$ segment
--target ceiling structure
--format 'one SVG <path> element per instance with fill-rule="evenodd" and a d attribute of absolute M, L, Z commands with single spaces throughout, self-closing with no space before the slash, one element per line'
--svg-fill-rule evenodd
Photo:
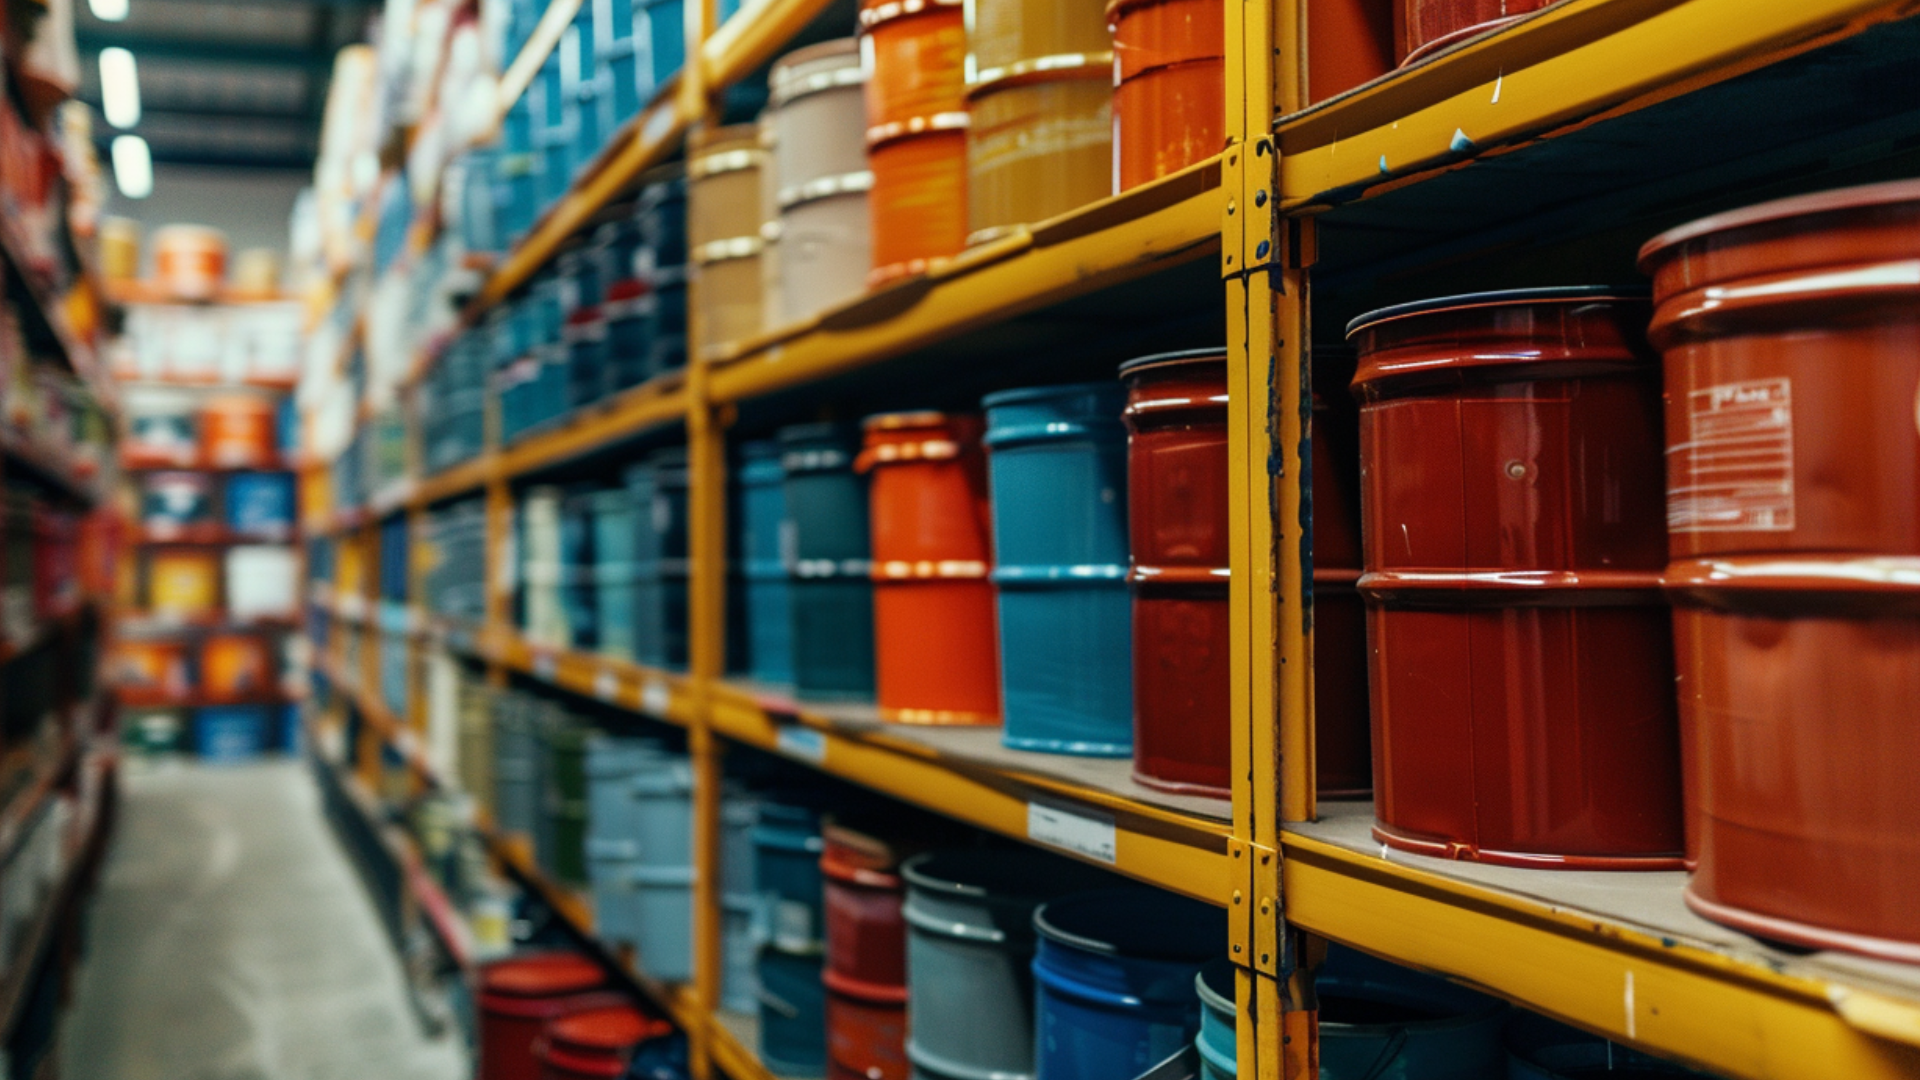
<path fill-rule="evenodd" d="M 363 40 L 372 0 L 130 0 L 126 19 L 108 23 L 93 16 L 86 0 L 75 0 L 75 24 L 83 76 L 78 96 L 95 110 L 95 132 L 103 151 L 116 131 L 102 116 L 98 52 L 118 45 L 136 57 L 142 116 L 131 131 L 147 140 L 155 163 L 264 168 L 311 168 L 316 154 L 333 55 L 342 46 Z"/>

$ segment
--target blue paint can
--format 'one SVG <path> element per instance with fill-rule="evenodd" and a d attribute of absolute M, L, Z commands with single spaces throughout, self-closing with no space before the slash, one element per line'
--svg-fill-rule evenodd
<path fill-rule="evenodd" d="M 692 768 L 685 755 L 668 752 L 649 740 L 596 735 L 587 744 L 589 834 L 586 847 L 595 896 L 596 930 L 600 937 L 630 945 L 637 951 L 641 969 L 654 978 L 678 982 L 692 977 Z"/>
<path fill-rule="evenodd" d="M 538 736 L 539 704 L 527 695 L 509 692 L 495 697 L 492 712 L 494 753 L 492 811 L 497 826 L 504 834 L 531 837 L 536 833 L 544 799 L 540 740 Z"/>
<path fill-rule="evenodd" d="M 295 491 L 293 475 L 286 473 L 236 473 L 228 476 L 225 494 L 228 528 L 235 533 L 252 538 L 283 539 L 291 535 L 295 516 Z"/>
<path fill-rule="evenodd" d="M 1234 964 L 1225 957 L 1216 957 L 1205 964 L 1195 978 L 1195 990 L 1201 1005 L 1201 1023 L 1195 1046 L 1200 1058 L 1200 1080 L 1233 1080 L 1237 1075 L 1237 994 Z"/>
<path fill-rule="evenodd" d="M 757 819 L 758 800 L 743 790 L 731 789 L 722 794 L 721 815 L 722 968 L 720 998 L 723 1009 L 752 1014 L 758 1007 L 756 956 L 760 944 L 759 903 L 756 897 L 755 856 L 752 831 Z"/>
<path fill-rule="evenodd" d="M 646 372 L 649 378 L 686 366 L 688 252 L 686 235 L 687 189 L 683 166 L 676 164 L 649 172 L 635 211 L 643 242 L 636 263 L 647 286 L 648 346 Z"/>
<path fill-rule="evenodd" d="M 1118 382 L 1007 390 L 984 398 L 997 567 L 991 573 L 998 595 L 1005 745 L 1018 749 L 1097 756 L 1129 756 L 1132 748 L 1131 606 L 1127 583 L 1126 431 L 1121 418 L 1125 394 Z"/>
<path fill-rule="evenodd" d="M 634 660 L 637 641 L 635 632 L 636 600 L 635 592 L 638 520 L 630 487 L 604 489 L 592 495 L 592 512 L 594 555 L 593 574 L 598 651 L 623 660 Z"/>
<path fill-rule="evenodd" d="M 793 533 L 791 557 L 793 681 L 797 696 L 841 700 L 870 698 L 874 689 L 873 621 L 866 483 L 852 468 L 861 437 L 856 430 L 829 423 L 790 426 L 779 431 L 787 513 Z"/>
<path fill-rule="evenodd" d="M 793 682 L 791 588 L 783 538 L 786 533 L 786 502 L 780 445 L 772 440 L 746 443 L 740 451 L 742 558 L 746 612 L 748 673 L 758 683 L 785 687 Z"/>
<path fill-rule="evenodd" d="M 560 529 L 561 559 L 561 599 L 570 647 L 583 651 L 593 651 L 597 646 L 598 620 L 596 599 L 593 509 L 596 492 L 576 489 L 567 493 L 561 504 Z"/>
<path fill-rule="evenodd" d="M 1224 910 L 1162 890 L 1132 886 L 1077 894 L 1044 904 L 1034 916 L 1040 939 L 1035 961 L 1037 1032 L 1036 1062 L 1038 1080 L 1090 1080 L 1137 1075 L 1192 1041 L 1199 1028 L 1199 1003 L 1194 986 L 1200 966 L 1223 950 L 1228 929 Z"/>
<path fill-rule="evenodd" d="M 239 763 L 258 759 L 268 747 L 270 721 L 267 708 L 258 706 L 211 706 L 195 709 L 193 716 L 193 747 L 201 760 L 213 763 Z"/>
<path fill-rule="evenodd" d="M 767 922 L 767 935 L 757 954 L 761 1057 L 775 1074 L 799 1077 L 822 1075 L 826 1064 L 823 889 L 825 884 L 818 864 L 823 848 L 819 810 L 801 798 L 762 801 L 752 833 L 755 852 L 755 881 Z"/>
<path fill-rule="evenodd" d="M 636 517 L 635 600 L 635 656 L 639 663 L 655 667 L 685 668 L 688 658 L 688 477 L 686 448 L 671 447 L 658 451 L 626 473 L 626 482 Z"/>
<path fill-rule="evenodd" d="M 1506 1003 L 1443 980 L 1387 962 L 1335 944 L 1315 982 L 1320 1008 L 1320 1075 L 1323 1080 L 1476 1080 L 1500 1074 L 1506 1062 L 1500 1038 L 1507 1011 Z"/>
<path fill-rule="evenodd" d="M 792 1078 L 810 1078 L 826 1075 L 825 991 L 822 981 L 823 953 L 795 954 L 769 947 L 761 949 L 757 962 L 759 1010 L 759 1052 L 763 1063 L 773 1075 Z"/>

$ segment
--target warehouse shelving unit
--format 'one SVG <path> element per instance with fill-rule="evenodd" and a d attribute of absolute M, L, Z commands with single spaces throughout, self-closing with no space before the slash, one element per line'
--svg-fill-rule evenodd
<path fill-rule="evenodd" d="M 1616 1040 L 1748 1080 L 1920 1074 L 1920 970 L 1856 958 L 1782 951 L 1692 916 L 1680 901 L 1681 875 L 1524 871 L 1388 853 L 1369 837 L 1370 805 L 1317 801 L 1313 773 L 1306 377 L 1314 330 L 1387 300 L 1484 287 L 1628 276 L 1639 241 L 1678 221 L 1778 194 L 1909 172 L 1920 159 L 1920 98 L 1894 91 L 1920 43 L 1920 8 L 1887 0 L 1570 0 L 1322 103 L 1304 100 L 1305 0 L 1228 5 L 1228 144 L 1217 158 L 988 245 L 805 322 L 718 349 L 692 343 L 695 363 L 529 438 L 415 483 L 394 503 L 322 518 L 317 529 L 372 558 L 377 519 L 480 493 L 489 509 L 489 618 L 480 626 L 450 626 L 413 607 L 401 620 L 375 618 L 371 594 L 317 587 L 311 600 L 337 627 L 320 665 L 370 722 L 359 765 L 374 768 L 382 743 L 399 751 L 420 785 L 444 784 L 419 752 L 425 723 L 416 686 L 404 717 L 382 707 L 370 661 L 357 679 L 340 670 L 343 639 L 358 635 L 363 659 L 383 633 L 476 658 L 497 687 L 518 676 L 685 728 L 696 769 L 696 980 L 653 994 L 691 1035 L 696 1075 L 765 1078 L 746 1019 L 710 1010 L 718 983 L 717 788 L 725 746 L 749 745 L 996 833 L 1047 844 L 1035 812 L 1067 814 L 1093 842 L 1047 845 L 1229 909 L 1238 974 L 1241 1074 L 1270 1080 L 1314 1077 L 1317 1039 L 1305 966 L 1318 936 L 1449 976 Z M 824 399 L 860 380 L 942 380 L 986 348 L 1037 358 L 1029 377 L 1044 382 L 1047 363 L 1149 352 L 1156 326 L 1138 317 L 1145 310 L 1223 309 L 1230 355 L 1234 789 L 1231 804 L 1154 796 L 1105 766 L 1002 751 L 992 734 L 879 725 L 870 710 L 798 704 L 726 676 L 726 432 L 743 411 Z M 501 565 L 515 485 L 638 444 L 684 439 L 691 459 L 692 650 L 686 673 L 529 645 L 509 626 Z M 763 0 L 716 29 L 710 3 L 688 2 L 692 62 L 491 274 L 467 313 L 473 319 L 525 282 L 567 238 L 708 117 L 706 102 L 774 55 L 828 5 L 822 0 Z M 591 904 L 539 875 L 516 838 L 488 835 L 505 863 L 587 937 Z M 547 22 L 563 26 L 574 0 L 556 0 Z"/>

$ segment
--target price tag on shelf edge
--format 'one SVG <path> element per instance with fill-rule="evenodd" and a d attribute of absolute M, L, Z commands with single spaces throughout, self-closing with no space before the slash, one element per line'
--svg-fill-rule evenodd
<path fill-rule="evenodd" d="M 827 756 L 827 741 L 825 733 L 797 724 L 780 726 L 776 735 L 778 749 L 785 754 L 823 765 Z"/>
<path fill-rule="evenodd" d="M 641 692 L 641 701 L 642 711 L 661 719 L 667 718 L 671 702 L 671 688 L 664 680 L 648 678 L 643 681 Z"/>
<path fill-rule="evenodd" d="M 1028 835 L 1030 840 L 1110 864 L 1117 863 L 1117 832 L 1114 820 L 1106 815 L 1084 809 L 1068 810 L 1046 803 L 1028 802 Z"/>

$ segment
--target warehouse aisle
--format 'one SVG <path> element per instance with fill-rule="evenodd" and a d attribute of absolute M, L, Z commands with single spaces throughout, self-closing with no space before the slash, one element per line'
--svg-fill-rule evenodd
<path fill-rule="evenodd" d="M 64 1034 L 63 1080 L 453 1080 L 464 1075 L 463 1055 L 451 1038 L 424 1037 L 407 1000 L 399 964 L 364 890 L 326 823 L 312 775 L 299 760 L 220 768 L 169 761 L 154 766 L 132 761 L 123 771 L 122 817 L 91 914 L 90 944 Z"/>

